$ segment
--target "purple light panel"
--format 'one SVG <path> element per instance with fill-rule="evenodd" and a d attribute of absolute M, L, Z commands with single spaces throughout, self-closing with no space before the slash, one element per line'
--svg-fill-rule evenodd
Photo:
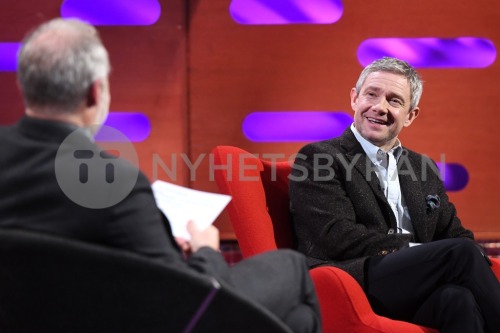
<path fill-rule="evenodd" d="M 437 163 L 439 169 L 446 189 L 448 191 L 459 191 L 463 189 L 467 186 L 469 180 L 469 176 L 468 172 L 466 168 L 460 164 L 456 163 Z"/>
<path fill-rule="evenodd" d="M 0 44 L 0 72 L 15 72 L 17 69 L 17 55 L 18 51 L 21 46 L 21 43 L 15 43 L 5 42 Z"/>
<path fill-rule="evenodd" d="M 111 127 L 123 133 L 130 142 L 140 142 L 148 138 L 151 130 L 151 124 L 148 117 L 142 113 L 130 112 L 110 112 L 104 125 Z M 117 141 L 116 136 L 109 136 L 104 132 L 98 132 L 95 137 L 95 141 L 108 142 Z"/>
<path fill-rule="evenodd" d="M 321 112 L 293 111 L 291 112 L 254 112 L 248 115 L 244 120 L 242 125 L 244 134 L 250 141 L 257 142 L 300 142 L 317 141 L 332 138 L 338 136 L 353 122 L 353 118 L 348 114 L 341 112 Z"/>
<path fill-rule="evenodd" d="M 343 13 L 343 6 L 341 0 L 232 0 L 230 7 L 230 14 L 234 21 L 240 24 L 261 25 L 284 24 L 329 24 L 334 23 L 340 19 Z"/>
<path fill-rule="evenodd" d="M 422 68 L 483 68 L 489 66 L 494 63 L 497 54 L 495 46 L 490 40 L 484 38 L 464 37 L 458 38 L 380 38 L 368 39 L 362 42 L 358 48 L 358 59 L 361 65 L 365 66 L 375 60 L 385 56 L 395 57 L 406 61 L 415 67 Z"/>
<path fill-rule="evenodd" d="M 159 19 L 161 12 L 161 8 L 158 0 L 65 0 L 62 5 L 60 10 L 62 18 L 78 18 L 94 25 L 152 25 Z"/>

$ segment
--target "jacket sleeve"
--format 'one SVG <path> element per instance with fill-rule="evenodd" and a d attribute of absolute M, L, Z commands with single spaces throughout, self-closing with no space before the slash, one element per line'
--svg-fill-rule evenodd
<path fill-rule="evenodd" d="M 187 269 L 222 280 L 228 276 L 228 266 L 221 253 L 204 246 L 186 260 L 181 252 L 172 234 L 171 228 L 168 220 L 157 207 L 149 182 L 144 175 L 140 172 L 137 183 L 127 198 L 113 208 L 109 226 L 107 239 L 111 242 L 113 246 L 127 249 L 176 267 L 182 270 Z"/>
<path fill-rule="evenodd" d="M 187 262 L 190 268 L 200 273 L 208 275 L 214 278 L 219 281 L 229 281 L 229 267 L 222 255 L 222 254 L 208 247 L 202 247 L 195 253 L 189 258 Z"/>
<path fill-rule="evenodd" d="M 108 210 L 109 216 L 104 233 L 107 244 L 112 246 L 122 248 L 138 253 L 142 255 L 168 263 L 174 263 L 183 261 L 182 255 L 176 243 L 173 239 L 168 221 L 159 210 L 157 206 L 148 180 L 142 173 L 140 173 L 136 184 L 127 197 L 122 201 Z"/>

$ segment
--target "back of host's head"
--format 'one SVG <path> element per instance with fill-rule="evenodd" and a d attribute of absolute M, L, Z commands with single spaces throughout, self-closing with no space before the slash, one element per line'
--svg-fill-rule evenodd
<path fill-rule="evenodd" d="M 41 25 L 26 37 L 18 55 L 18 80 L 26 107 L 41 112 L 70 113 L 75 111 L 85 100 L 92 83 L 101 78 L 107 78 L 110 68 L 108 54 L 100 39 L 98 32 L 94 27 L 77 20 L 55 19 Z"/>
<path fill-rule="evenodd" d="M 376 60 L 364 68 L 356 84 L 356 91 L 358 95 L 368 75 L 375 72 L 390 72 L 396 74 L 402 75 L 407 78 L 410 88 L 411 97 L 410 110 L 412 110 L 418 106 L 423 90 L 423 84 L 420 76 L 414 68 L 406 62 L 395 58 L 387 57 L 383 57 L 383 58 Z"/>

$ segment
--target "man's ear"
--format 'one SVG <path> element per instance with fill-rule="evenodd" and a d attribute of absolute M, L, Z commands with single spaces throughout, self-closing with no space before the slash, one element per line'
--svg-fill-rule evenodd
<path fill-rule="evenodd" d="M 356 106 L 357 98 L 358 98 L 356 88 L 352 88 L 350 92 L 351 106 L 354 110 L 355 104 Z"/>
<path fill-rule="evenodd" d="M 409 127 L 414 120 L 418 117 L 420 111 L 419 107 L 415 107 L 414 109 L 409 111 L 407 118 L 404 123 L 404 127 Z"/>
<path fill-rule="evenodd" d="M 92 83 L 89 88 L 87 93 L 86 104 L 87 107 L 92 107 L 97 105 L 98 100 L 100 91 L 100 88 L 101 82 L 98 80 Z"/>

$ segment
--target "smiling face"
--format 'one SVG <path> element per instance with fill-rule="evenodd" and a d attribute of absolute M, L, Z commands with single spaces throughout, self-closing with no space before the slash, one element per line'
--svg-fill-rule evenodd
<path fill-rule="evenodd" d="M 413 121 L 417 116 L 419 111 L 418 106 L 411 110 L 410 109 L 411 96 L 409 82 L 405 76 L 389 72 L 372 72 L 366 78 L 358 94 L 354 87 L 351 91 L 351 105 L 354 112 L 354 124 L 359 133 L 367 140 L 385 151 L 389 150 L 395 145 L 398 135 L 403 128 L 410 126 Z"/>

